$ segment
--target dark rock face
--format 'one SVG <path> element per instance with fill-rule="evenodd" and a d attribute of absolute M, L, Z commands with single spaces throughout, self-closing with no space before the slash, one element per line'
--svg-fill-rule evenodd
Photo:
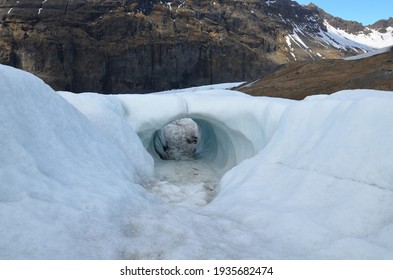
<path fill-rule="evenodd" d="M 314 19 L 308 26 L 312 29 L 323 28 L 322 17 L 318 17 L 316 9 L 307 8 L 289 0 L 278 0 L 272 5 L 271 1 L 251 0 L 247 1 L 227 0 L 208 1 L 198 0 L 187 1 L 97 0 L 22 0 L 16 1 L 0 0 L 0 63 L 16 66 L 38 75 L 55 89 L 78 92 L 89 91 L 109 93 L 119 93 L 146 92 L 223 82 L 251 80 L 287 61 L 287 55 L 283 46 L 285 34 L 293 27 L 282 21 L 280 17 L 291 18 L 294 22 L 302 21 L 314 15 Z"/>
<path fill-rule="evenodd" d="M 355 33 L 359 32 L 364 31 L 365 27 L 360 23 L 355 21 L 350 21 L 342 19 L 338 17 L 335 17 L 327 13 L 323 10 L 313 4 L 309 4 L 307 7 L 310 11 L 314 11 L 315 14 L 319 14 L 321 18 L 328 20 L 330 24 L 340 29 L 345 30 L 350 33 Z"/>
<path fill-rule="evenodd" d="M 2 47 L 0 54 L 0 62 L 18 67 L 36 74 L 55 88 L 79 92 L 84 91 L 111 92 L 142 92 L 220 82 L 249 79 L 270 68 L 273 63 L 265 58 L 267 53 L 272 52 L 277 48 L 275 44 L 277 33 L 276 29 L 265 20 L 257 24 L 257 19 L 250 21 L 243 14 L 243 9 L 249 9 L 249 6 L 240 1 L 218 1 L 215 6 L 209 1 L 173 1 L 172 5 L 164 1 L 84 1 L 80 0 L 68 1 L 21 1 L 0 1 L 0 14 L 3 20 L 0 35 Z M 248 37 L 247 32 L 250 28 L 254 30 L 253 37 Z M 261 1 L 250 1 L 262 7 Z M 258 32 L 262 27 L 267 33 Z"/>

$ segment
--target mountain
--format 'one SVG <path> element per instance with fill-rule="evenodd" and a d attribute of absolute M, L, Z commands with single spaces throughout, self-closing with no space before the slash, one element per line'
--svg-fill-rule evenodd
<path fill-rule="evenodd" d="M 338 91 L 348 89 L 373 89 L 393 91 L 393 47 L 388 47 L 374 53 L 356 56 L 352 58 L 342 59 L 328 59 L 316 61 L 301 61 L 288 63 L 279 67 L 276 71 L 253 82 L 241 86 L 238 90 L 256 96 L 265 96 L 295 99 L 301 100 L 310 95 L 321 94 L 331 94 Z"/>
<path fill-rule="evenodd" d="M 291 19 L 282 19 L 288 22 L 293 28 L 285 37 L 290 53 L 294 60 L 307 60 L 307 55 L 313 60 L 320 58 L 336 58 L 351 55 L 358 52 L 370 52 L 380 48 L 387 47 L 393 45 L 393 23 L 391 19 L 387 20 L 381 20 L 372 25 L 366 26 L 354 21 L 347 21 L 329 14 L 324 11 L 313 4 L 309 4 L 306 8 L 315 13 L 312 17 L 305 20 L 296 22 Z M 337 56 L 337 52 L 331 50 L 341 50 L 341 54 Z"/>
<path fill-rule="evenodd" d="M 349 55 L 367 52 L 389 45 L 393 45 L 392 20 L 382 21 L 367 27 L 355 22 L 349 22 L 329 15 L 314 5 L 303 6 L 292 0 L 263 1 L 259 0 L 242 1 L 232 0 L 211 1 L 185 0 L 158 1 L 124 0 L 50 0 L 18 1 L 2 0 L 0 4 L 0 63 L 17 67 L 33 73 L 43 79 L 55 89 L 77 92 L 90 91 L 110 93 L 147 92 L 223 82 L 253 80 L 272 71 L 278 65 L 294 60 L 319 60 L 325 58 L 339 58 Z"/>

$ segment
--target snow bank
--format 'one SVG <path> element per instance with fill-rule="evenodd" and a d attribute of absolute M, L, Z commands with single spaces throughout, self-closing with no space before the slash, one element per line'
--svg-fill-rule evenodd
<path fill-rule="evenodd" d="M 146 203 L 144 190 L 134 183 L 137 177 L 137 168 L 126 152 L 113 143 L 113 139 L 107 138 L 78 111 L 39 79 L 25 72 L 5 66 L 0 66 L 0 135 L 0 258 L 22 259 L 37 258 L 117 258 L 119 233 L 118 216 L 129 204 L 140 205 Z M 132 135 L 131 127 L 126 136 Z M 107 117 L 113 120 L 114 113 Z M 122 141 L 118 136 L 116 141 Z M 134 136 L 131 141 L 138 138 Z"/>
<path fill-rule="evenodd" d="M 154 176 L 154 172 L 153 168 L 154 164 L 152 157 L 145 151 L 139 138 L 135 133 L 130 125 L 126 120 L 126 115 L 127 113 L 121 102 L 113 96 L 109 96 L 99 95 L 95 93 L 87 93 L 75 95 L 75 94 L 67 92 L 59 92 L 65 99 L 73 105 L 89 119 L 100 131 L 104 135 L 114 144 L 121 149 L 124 154 L 126 155 L 130 162 L 137 163 L 132 166 L 135 171 L 136 179 L 138 183 L 144 183 L 151 180 Z"/>
<path fill-rule="evenodd" d="M 219 211 L 250 227 L 250 231 L 258 232 L 266 250 L 275 252 L 274 258 L 339 259 L 343 258 L 356 259 L 393 259 L 393 146 L 393 114 L 391 110 L 393 103 L 393 94 L 367 90 L 341 92 L 331 96 L 316 96 L 290 106 L 285 112 L 276 133 L 267 146 L 255 157 L 243 163 L 227 173 L 221 181 L 221 193 L 204 211 Z"/>

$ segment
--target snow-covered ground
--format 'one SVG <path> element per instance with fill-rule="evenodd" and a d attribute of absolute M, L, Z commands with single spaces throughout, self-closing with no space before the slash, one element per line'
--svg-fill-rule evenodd
<path fill-rule="evenodd" d="M 106 96 L 90 93 L 76 95 L 64 92 L 57 93 L 31 74 L 5 66 L 0 67 L 0 259 L 393 259 L 393 93 L 368 90 L 343 91 L 330 96 L 320 95 L 297 101 L 250 96 L 218 87 L 177 91 L 147 95 Z M 162 160 L 157 151 L 165 148 L 165 141 L 171 141 L 171 133 L 161 138 L 156 136 L 167 124 L 184 118 L 192 119 L 198 128 L 195 154 L 185 160 Z M 188 119 L 184 129 L 190 133 Z"/>

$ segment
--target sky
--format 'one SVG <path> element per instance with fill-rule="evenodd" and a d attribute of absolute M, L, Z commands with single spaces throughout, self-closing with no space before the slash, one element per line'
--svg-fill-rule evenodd
<path fill-rule="evenodd" d="M 389 17 L 393 17 L 393 0 L 295 0 L 300 4 L 307 4 L 311 2 L 315 4 L 330 14 L 334 16 L 340 17 L 346 20 L 354 20 L 360 22 L 364 25 L 372 24 L 381 19 L 388 19 Z"/>

